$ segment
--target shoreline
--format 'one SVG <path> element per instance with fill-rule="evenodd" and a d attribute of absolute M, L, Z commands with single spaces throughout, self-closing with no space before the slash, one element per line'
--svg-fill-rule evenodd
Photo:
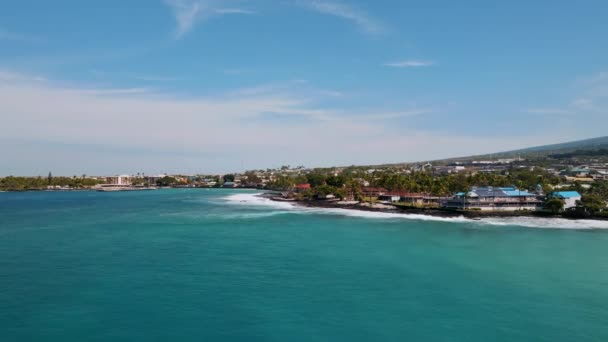
<path fill-rule="evenodd" d="M 292 203 L 297 206 L 311 208 L 337 209 L 341 209 L 382 213 L 405 214 L 422 215 L 444 218 L 455 218 L 462 217 L 472 220 L 479 220 L 483 218 L 535 218 L 556 219 L 579 220 L 597 220 L 608 221 L 608 217 L 604 216 L 575 217 L 562 215 L 557 215 L 546 212 L 538 211 L 475 211 L 471 210 L 469 211 L 435 208 L 424 208 L 397 206 L 383 203 L 382 207 L 375 207 L 368 205 L 362 205 L 361 203 L 345 204 L 337 201 L 299 200 L 286 201 L 278 199 L 277 194 L 269 193 L 265 193 L 260 195 L 273 201 L 284 203 Z"/>

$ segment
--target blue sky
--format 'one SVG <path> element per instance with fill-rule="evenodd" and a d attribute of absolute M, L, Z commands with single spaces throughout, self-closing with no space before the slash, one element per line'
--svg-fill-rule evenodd
<path fill-rule="evenodd" d="M 0 12 L 0 117 L 4 124 L 0 140 L 5 151 L 0 163 L 0 175 L 17 174 L 103 174 L 141 172 L 222 172 L 290 165 L 325 166 L 412 161 L 489 152 L 605 135 L 608 124 L 608 30 L 606 1 L 434 1 L 240 0 L 40 1 L 5 1 Z"/>

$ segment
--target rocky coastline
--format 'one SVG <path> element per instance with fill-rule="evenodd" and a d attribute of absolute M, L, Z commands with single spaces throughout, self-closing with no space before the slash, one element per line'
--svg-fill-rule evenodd
<path fill-rule="evenodd" d="M 546 218 L 557 218 L 578 220 L 583 219 L 604 220 L 608 220 L 607 216 L 572 216 L 559 214 L 555 214 L 545 211 L 490 211 L 468 210 L 460 210 L 437 208 L 428 208 L 401 206 L 388 204 L 377 204 L 319 200 L 301 200 L 291 199 L 287 200 L 275 193 L 267 193 L 262 196 L 278 202 L 289 202 L 302 207 L 319 208 L 342 209 L 386 213 L 411 214 L 423 215 L 447 218 L 463 217 L 474 220 L 485 218 L 527 217 Z"/>

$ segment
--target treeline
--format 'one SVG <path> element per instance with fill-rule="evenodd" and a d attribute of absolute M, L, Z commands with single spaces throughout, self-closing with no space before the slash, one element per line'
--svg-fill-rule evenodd
<path fill-rule="evenodd" d="M 571 188 L 565 189 L 560 189 L 560 191 L 578 191 L 582 196 L 581 200 L 577 202 L 577 206 L 568 210 L 565 214 L 567 216 L 577 217 L 600 216 L 608 216 L 606 204 L 608 201 L 608 181 L 599 181 L 592 184 L 591 188 L 587 189 L 578 184 L 574 184 Z M 548 196 L 544 204 L 545 209 L 547 209 L 556 214 L 564 211 L 565 202 L 561 199 L 550 196 Z"/>
<path fill-rule="evenodd" d="M 490 186 L 501 187 L 514 186 L 526 190 L 535 190 L 539 185 L 546 192 L 550 192 L 553 186 L 559 184 L 560 179 L 542 169 L 519 169 L 513 168 L 498 174 L 478 173 L 472 175 L 463 173 L 442 175 L 434 175 L 432 171 L 420 172 L 414 172 L 410 174 L 406 174 L 389 171 L 377 171 L 370 174 L 354 170 L 347 170 L 336 176 L 330 171 L 322 171 L 316 170 L 308 174 L 295 177 L 279 177 L 269 184 L 269 188 L 280 189 L 286 189 L 302 183 L 309 183 L 313 189 L 323 185 L 341 189 L 348 185 L 352 186 L 353 182 L 360 184 L 368 184 L 372 187 L 378 187 L 393 191 L 398 191 L 416 193 L 426 193 L 437 196 L 446 196 L 458 192 L 467 190 L 474 186 Z"/>
<path fill-rule="evenodd" d="M 11 176 L 0 178 L 0 190 L 9 191 L 37 190 L 46 189 L 50 186 L 54 187 L 58 186 L 62 187 L 79 188 L 91 187 L 105 182 L 99 180 L 87 178 L 83 175 L 82 177 L 54 177 L 50 176 L 45 178 L 41 177 L 17 177 Z"/>
<path fill-rule="evenodd" d="M 551 154 L 548 157 L 555 159 L 568 159 L 576 157 L 608 157 L 608 148 L 602 148 L 595 150 L 578 150 L 571 152 Z"/>

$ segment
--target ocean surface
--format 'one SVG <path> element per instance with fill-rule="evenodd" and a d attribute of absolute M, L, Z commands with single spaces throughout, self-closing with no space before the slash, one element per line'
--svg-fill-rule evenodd
<path fill-rule="evenodd" d="M 352 211 L 296 208 L 287 203 L 275 203 L 256 197 L 254 191 L 185 189 L 119 193 L 59 192 L 0 193 L 0 341 L 469 341 L 608 341 L 608 222 L 524 219 L 474 221 Z"/>

